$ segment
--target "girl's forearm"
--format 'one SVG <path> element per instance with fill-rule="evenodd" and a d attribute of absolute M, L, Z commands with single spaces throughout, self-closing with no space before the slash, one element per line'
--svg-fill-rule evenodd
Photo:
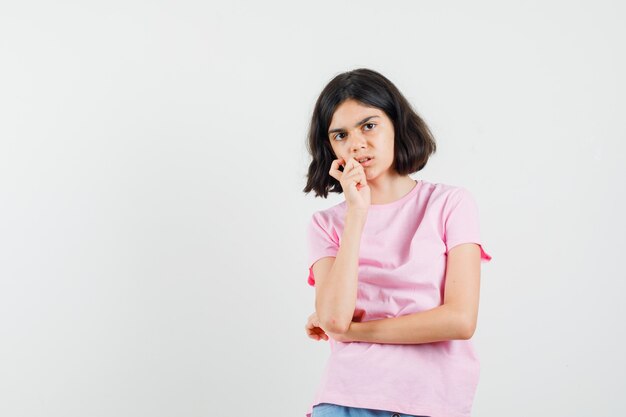
<path fill-rule="evenodd" d="M 357 294 L 359 253 L 361 237 L 367 213 L 359 211 L 348 211 L 346 214 L 345 223 L 340 246 L 328 277 L 324 280 L 323 287 L 318 289 L 319 294 L 316 309 L 320 322 L 324 328 L 337 333 L 344 333 L 348 328 L 352 320 L 355 309 Z"/>
<path fill-rule="evenodd" d="M 444 304 L 430 310 L 397 317 L 367 321 L 350 323 L 349 329 L 342 337 L 347 341 L 357 341 L 373 343 L 408 344 L 416 344 L 459 339 L 466 339 L 471 338 L 460 313 Z"/>

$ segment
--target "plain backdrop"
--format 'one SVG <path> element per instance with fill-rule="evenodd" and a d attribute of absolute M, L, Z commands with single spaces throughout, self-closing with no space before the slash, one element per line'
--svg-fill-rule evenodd
<path fill-rule="evenodd" d="M 339 73 L 364 66 L 379 71 L 397 85 L 432 129 L 439 148 L 424 170 L 411 177 L 466 187 L 478 201 L 484 249 L 494 257 L 482 266 L 480 315 L 474 339 L 482 366 L 472 417 L 626 415 L 624 274 L 626 110 L 626 8 L 621 1 L 420 2 L 341 1 L 285 2 L 126 1 L 2 1 L 0 15 L 0 415 L 8 417 L 195 416 L 305 416 L 329 352 L 328 344 L 307 339 L 303 326 L 314 308 L 314 288 L 307 285 L 305 228 L 313 212 L 344 201 L 340 194 L 326 200 L 303 194 L 309 160 L 304 144 L 313 106 L 324 85 Z"/>

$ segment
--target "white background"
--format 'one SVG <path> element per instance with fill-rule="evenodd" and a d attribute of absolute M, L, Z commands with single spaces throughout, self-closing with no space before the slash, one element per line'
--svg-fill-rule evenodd
<path fill-rule="evenodd" d="M 303 416 L 318 384 L 329 346 L 306 338 L 303 325 L 314 307 L 314 288 L 307 285 L 305 229 L 312 212 L 343 201 L 341 194 L 325 200 L 302 193 L 309 159 L 305 149 L 306 132 L 316 98 L 328 81 L 341 72 L 365 66 L 382 73 L 399 87 L 433 131 L 439 148 L 425 169 L 411 177 L 467 187 L 479 203 L 484 248 L 494 259 L 483 266 L 479 323 L 474 339 L 482 369 L 472 417 L 625 415 L 624 302 L 624 173 L 626 93 L 626 7 L 619 1 L 429 2 L 332 1 L 286 2 L 127 1 L 53 2 L 2 1 L 0 10 L 0 416 Z"/>

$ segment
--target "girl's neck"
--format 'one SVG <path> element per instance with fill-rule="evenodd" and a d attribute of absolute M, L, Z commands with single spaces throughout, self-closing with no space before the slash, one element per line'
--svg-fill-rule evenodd
<path fill-rule="evenodd" d="M 371 199 L 371 204 L 386 204 L 391 203 L 400 199 L 411 191 L 416 185 L 416 181 L 407 175 L 403 176 L 396 175 L 398 176 L 388 176 L 384 178 L 379 178 L 375 181 L 368 181 L 368 186 L 370 187 Z"/>

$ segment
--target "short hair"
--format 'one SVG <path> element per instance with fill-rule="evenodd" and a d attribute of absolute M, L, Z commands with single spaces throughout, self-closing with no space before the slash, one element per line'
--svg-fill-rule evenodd
<path fill-rule="evenodd" d="M 436 145 L 433 135 L 427 125 L 393 83 L 381 74 L 371 69 L 361 68 L 339 74 L 328 83 L 319 96 L 314 108 L 307 136 L 307 149 L 312 158 L 308 171 L 306 185 L 302 192 L 315 191 L 315 197 L 321 196 L 327 198 L 329 192 L 341 193 L 343 191 L 338 180 L 328 174 L 335 156 L 328 137 L 328 131 L 335 109 L 346 100 L 353 99 L 367 106 L 375 107 L 383 111 L 392 122 L 394 127 L 394 160 L 393 169 L 401 175 L 407 175 L 419 171 L 424 168 L 431 154 L 436 153 Z"/>

